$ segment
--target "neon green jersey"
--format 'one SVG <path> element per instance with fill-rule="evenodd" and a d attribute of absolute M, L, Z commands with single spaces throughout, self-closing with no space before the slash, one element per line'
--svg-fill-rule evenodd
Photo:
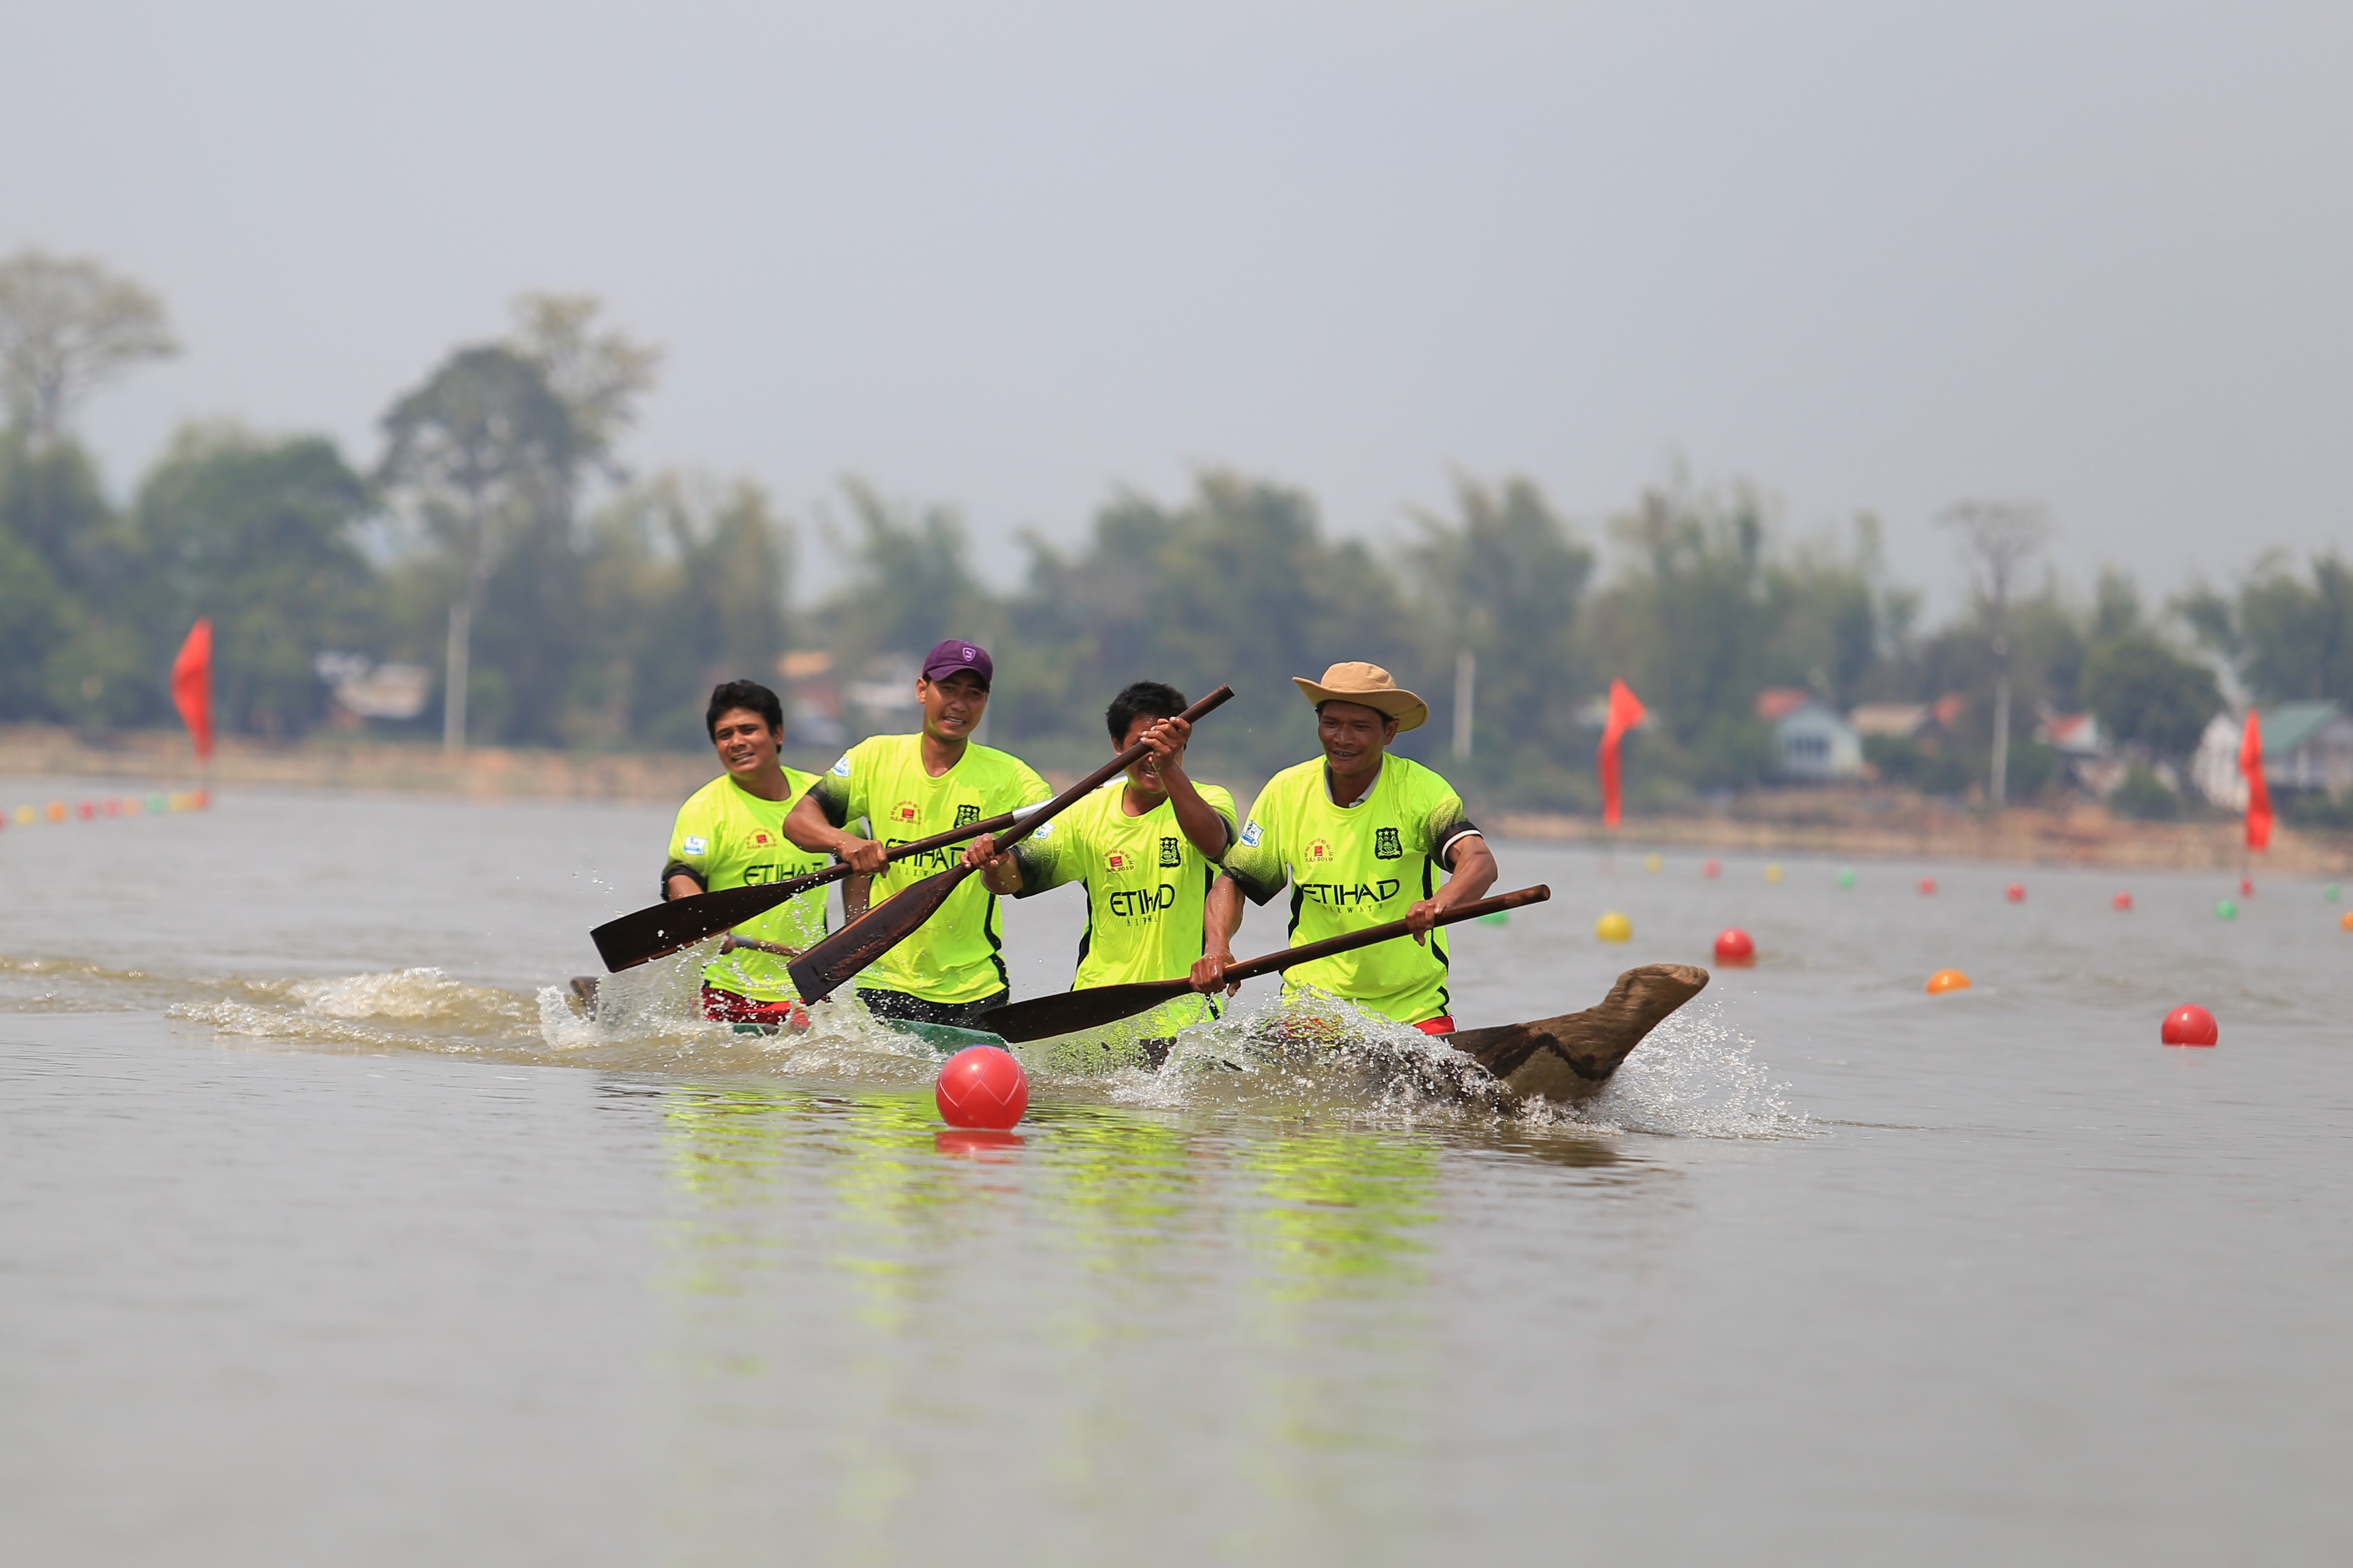
<path fill-rule="evenodd" d="M 1285 770 L 1267 783 L 1224 867 L 1254 902 L 1264 904 L 1289 882 L 1293 888 L 1290 935 L 1293 946 L 1405 918 L 1414 902 L 1433 895 L 1446 856 L 1459 838 L 1480 831 L 1466 819 L 1461 800 L 1441 776 L 1407 759 L 1388 754 L 1376 782 L 1354 805 L 1344 808 L 1333 803 L 1322 758 Z M 1313 986 L 1402 1023 L 1419 1023 L 1449 1015 L 1448 957 L 1441 930 L 1431 931 L 1426 946 L 1405 937 L 1286 970 L 1286 987 Z"/>
<path fill-rule="evenodd" d="M 1083 882 L 1089 901 L 1088 925 L 1081 940 L 1074 987 L 1183 978 L 1204 950 L 1203 905 L 1219 867 L 1189 842 L 1166 799 L 1142 816 L 1129 816 L 1124 807 L 1126 780 L 1121 776 L 1061 813 L 1044 837 L 1034 836 L 1016 847 L 1026 896 L 1074 880 Z M 1206 998 L 1182 998 L 1153 1015 L 1150 1034 L 1172 1033 L 1204 1015 Z M 1197 784 L 1198 792 L 1224 822 L 1229 845 L 1237 837 L 1237 812 L 1229 793 L 1217 785 Z"/>
<path fill-rule="evenodd" d="M 813 784 L 816 776 L 786 768 L 787 797 L 781 801 L 769 801 L 744 790 L 725 774 L 699 789 L 678 811 L 663 880 L 681 869 L 697 878 L 706 891 L 782 881 L 824 869 L 832 862 L 828 855 L 802 850 L 784 836 L 781 826 L 790 808 Z M 712 960 L 703 970 L 705 983 L 757 1001 L 799 1000 L 787 973 L 788 959 L 755 951 L 738 951 Z M 827 933 L 826 887 L 809 890 L 733 929 L 736 934 L 799 949 L 819 941 Z"/>
<path fill-rule="evenodd" d="M 855 745 L 815 783 L 813 793 L 836 827 L 864 818 L 869 837 L 895 847 L 1049 799 L 1053 793 L 1036 771 L 1003 752 L 969 743 L 956 764 L 936 779 L 927 774 L 922 760 L 920 733 L 872 737 Z M 997 900 L 977 875 L 966 878 L 939 910 L 860 976 L 858 983 L 950 1005 L 981 1000 L 1008 988 L 997 921 Z M 879 904 L 905 887 L 958 863 L 962 847 L 949 847 L 893 862 L 873 880 L 869 905 Z"/>

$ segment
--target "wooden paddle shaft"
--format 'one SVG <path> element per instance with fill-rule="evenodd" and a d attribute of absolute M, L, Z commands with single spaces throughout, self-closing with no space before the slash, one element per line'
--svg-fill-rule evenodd
<path fill-rule="evenodd" d="M 1227 967 L 1222 977 L 1226 983 L 1240 982 L 1409 934 L 1410 921 L 1400 920 L 1355 932 L 1332 937 Z M 1537 885 L 1467 903 L 1440 912 L 1432 923 L 1442 926 L 1549 900 L 1548 885 Z"/>
<path fill-rule="evenodd" d="M 1057 814 L 1088 795 L 1150 753 L 1149 744 L 1140 742 L 1118 753 L 1114 758 L 1039 808 L 1023 816 L 1016 829 L 997 841 L 999 848 L 1010 846 L 1052 818 Z M 1229 685 L 1223 685 L 1176 716 L 1189 725 L 1230 700 L 1234 694 Z"/>

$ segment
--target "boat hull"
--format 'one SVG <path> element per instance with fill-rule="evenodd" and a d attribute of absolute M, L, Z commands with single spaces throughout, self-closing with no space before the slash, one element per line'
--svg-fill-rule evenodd
<path fill-rule="evenodd" d="M 1599 1093 L 1626 1058 L 1656 1026 L 1705 987 L 1710 978 L 1706 970 L 1685 964 L 1650 964 L 1622 973 L 1603 1002 L 1584 1011 L 1536 1021 L 1459 1032 L 1448 1037 L 1448 1043 L 1473 1058 L 1514 1095 L 1573 1103 Z"/>

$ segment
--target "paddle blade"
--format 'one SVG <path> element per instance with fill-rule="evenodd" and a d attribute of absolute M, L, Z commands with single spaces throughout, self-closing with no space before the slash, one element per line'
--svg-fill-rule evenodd
<path fill-rule="evenodd" d="M 1085 988 L 1013 1004 L 985 1012 L 976 1020 L 1010 1043 L 1018 1043 L 1053 1037 L 1113 1023 L 1191 991 L 1190 984 L 1183 979 Z"/>
<path fill-rule="evenodd" d="M 729 930 L 770 910 L 797 890 L 789 884 L 755 884 L 695 895 L 640 909 L 596 928 L 590 934 L 608 971 L 617 973 L 670 954 Z"/>
<path fill-rule="evenodd" d="M 960 864 L 906 887 L 809 949 L 787 969 L 799 997 L 809 1004 L 823 999 L 899 943 L 934 914 L 971 871 Z"/>

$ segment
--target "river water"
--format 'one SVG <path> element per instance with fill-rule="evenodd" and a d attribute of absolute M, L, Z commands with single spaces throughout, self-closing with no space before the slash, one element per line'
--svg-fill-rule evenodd
<path fill-rule="evenodd" d="M 797 1044 L 694 1025 L 678 964 L 633 973 L 597 1026 L 572 1016 L 559 983 L 595 967 L 587 928 L 652 896 L 666 810 L 229 791 L 206 813 L 13 826 L 0 840 L 0 1561 L 15 1563 L 1895 1562 L 2316 1563 L 2353 1556 L 2352 938 L 2317 885 L 2272 881 L 2220 921 L 2223 878 L 1866 862 L 1845 889 L 1827 861 L 1723 861 L 1499 844 L 1504 887 L 1548 881 L 1553 902 L 1455 935 L 1457 1017 L 1469 1027 L 1585 1006 L 1630 962 L 1706 959 L 1715 931 L 1739 923 L 1760 946 L 1635 1054 L 1606 1097 L 1573 1114 L 1519 1115 L 1428 1098 L 1394 1036 L 1332 1062 L 1260 1057 L 1231 1022 L 1155 1078 L 1069 1051 L 1031 1052 L 1035 1098 L 1017 1142 L 943 1135 L 919 1045 L 843 1020 Z M 1017 996 L 1066 985 L 1080 910 L 1070 891 L 1008 910 Z M 2192 999 L 2221 1017 L 2218 1050 L 2160 1048 L 2159 1017 Z M 1281 945 L 1276 910 L 1245 925 L 1244 953 Z M 1630 946 L 1593 937 L 1604 909 L 1631 916 Z M 1976 987 L 1929 998 L 1922 981 L 1950 964 Z M 0 805 L 71 792 L 0 780 Z"/>

